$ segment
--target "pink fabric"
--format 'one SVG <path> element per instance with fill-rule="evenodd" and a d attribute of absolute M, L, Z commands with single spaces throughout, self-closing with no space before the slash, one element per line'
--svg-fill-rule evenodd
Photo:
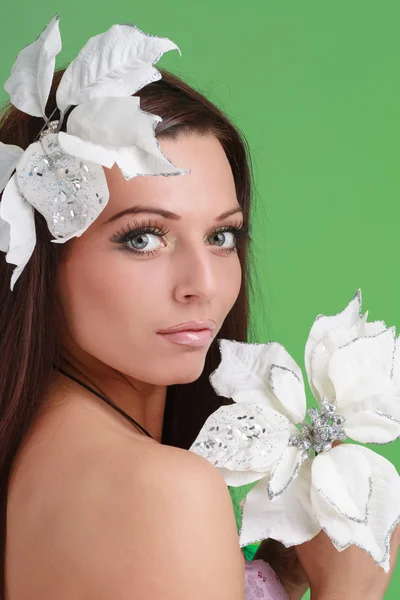
<path fill-rule="evenodd" d="M 245 596 L 246 600 L 290 600 L 273 569 L 267 563 L 262 560 L 245 561 Z"/>

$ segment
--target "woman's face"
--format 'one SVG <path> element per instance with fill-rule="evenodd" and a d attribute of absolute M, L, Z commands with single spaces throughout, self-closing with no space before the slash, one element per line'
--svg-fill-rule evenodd
<path fill-rule="evenodd" d="M 201 375 L 207 351 L 211 343 L 197 347 L 173 343 L 157 332 L 191 320 L 210 319 L 215 321 L 214 339 L 237 298 L 241 283 L 241 266 L 235 248 L 235 233 L 215 233 L 216 229 L 229 226 L 240 227 L 242 223 L 242 212 L 217 220 L 222 213 L 239 209 L 231 168 L 220 142 L 212 135 L 201 136 L 193 134 L 179 136 L 176 140 L 160 139 L 160 145 L 164 153 L 174 164 L 192 172 L 177 176 L 140 176 L 126 181 L 116 166 L 105 172 L 111 197 L 103 212 L 81 237 L 73 240 L 59 271 L 59 291 L 65 322 L 63 326 L 64 343 L 70 352 L 90 356 L 122 373 L 141 381 L 161 385 L 192 382 Z M 161 209 L 179 216 L 174 218 L 146 213 L 147 209 Z M 160 236 L 153 233 L 134 233 L 135 228 L 151 226 Z M 141 212 L 128 212 L 141 206 Z"/>

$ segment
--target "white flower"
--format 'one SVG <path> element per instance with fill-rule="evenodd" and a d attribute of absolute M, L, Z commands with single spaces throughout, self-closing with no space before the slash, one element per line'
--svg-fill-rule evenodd
<path fill-rule="evenodd" d="M 347 443 L 332 448 L 333 441 L 350 437 L 358 442 L 387 443 L 400 437 L 400 367 L 394 328 L 387 328 L 383 322 L 366 323 L 367 315 L 361 316 L 361 294 L 360 290 L 342 313 L 335 316 L 318 316 L 313 325 L 305 348 L 305 361 L 309 384 L 320 408 L 307 411 L 311 422 L 306 422 L 306 400 L 301 370 L 283 347 L 276 343 L 250 344 L 220 339 L 221 363 L 209 379 L 218 394 L 234 400 L 236 404 L 218 409 L 207 421 L 190 449 L 208 459 L 221 470 L 228 485 L 235 486 L 257 482 L 245 499 L 240 540 L 241 546 L 268 538 L 278 539 L 286 546 L 302 543 L 312 538 L 323 528 L 339 551 L 354 543 L 365 550 L 387 571 L 389 567 L 389 543 L 391 531 L 400 519 L 400 477 L 391 463 L 367 448 Z"/>
<path fill-rule="evenodd" d="M 16 146 L 0 144 L 0 192 L 4 189 L 0 210 L 0 249 L 7 253 L 6 261 L 16 265 L 11 281 L 11 290 L 32 255 L 36 242 L 34 215 L 35 208 L 45 217 L 54 242 L 63 243 L 82 234 L 104 209 L 110 199 L 103 167 L 111 168 L 116 163 L 127 180 L 139 175 L 177 175 L 189 172 L 176 167 L 164 156 L 155 136 L 155 128 L 162 118 L 140 110 L 140 100 L 132 95 L 146 85 L 161 78 L 160 72 L 153 66 L 167 50 L 180 49 L 167 38 L 146 35 L 133 25 L 114 25 L 105 33 L 92 37 L 65 71 L 57 89 L 56 98 L 61 120 L 49 121 L 45 112 L 54 72 L 55 58 L 62 48 L 57 15 L 44 30 L 37 40 L 20 52 L 5 85 L 12 103 L 22 111 L 45 119 L 47 128 L 40 137 L 24 151 Z M 59 132 L 66 111 L 74 105 L 67 121 L 67 132 Z"/>

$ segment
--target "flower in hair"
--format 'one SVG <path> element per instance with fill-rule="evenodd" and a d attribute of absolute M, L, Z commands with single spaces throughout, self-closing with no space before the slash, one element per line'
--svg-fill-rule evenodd
<path fill-rule="evenodd" d="M 221 470 L 227 484 L 233 486 L 255 483 L 245 499 L 240 537 L 241 547 L 272 537 L 288 547 L 310 540 L 321 530 L 325 531 L 339 551 L 353 544 L 360 546 L 387 572 L 389 568 L 389 537 L 400 518 L 400 478 L 394 466 L 386 459 L 360 444 L 337 443 L 351 437 L 355 442 L 385 444 L 400 438 L 400 372 L 399 337 L 381 321 L 367 322 L 367 314 L 361 316 L 361 291 L 354 298 L 342 312 L 334 316 L 319 315 L 312 326 L 305 348 L 305 365 L 309 384 L 319 407 L 307 409 L 303 378 L 300 367 L 279 343 L 251 344 L 220 339 L 221 363 L 209 378 L 217 394 L 234 400 L 234 404 L 221 407 L 208 418 L 190 450 L 204 457 Z"/>
<path fill-rule="evenodd" d="M 178 175 L 188 172 L 177 167 L 164 156 L 155 136 L 155 128 L 162 118 L 140 110 L 140 98 L 131 96 L 148 84 L 161 78 L 161 73 L 152 65 L 160 59 L 164 52 L 179 48 L 167 38 L 146 35 L 133 25 L 114 25 L 107 31 L 91 38 L 64 72 L 56 92 L 56 102 L 60 117 L 51 121 L 45 112 L 55 68 L 55 58 L 62 48 L 57 14 L 33 44 L 26 47 L 19 53 L 5 86 L 12 104 L 27 114 L 45 119 L 45 126 L 36 142 L 31 143 L 25 151 L 17 146 L 0 143 L 0 192 L 4 189 L 0 209 L 0 249 L 5 252 L 7 262 L 16 265 L 11 280 L 11 290 L 31 256 L 36 244 L 34 208 L 44 216 L 55 243 L 63 243 L 74 237 L 80 236 L 99 215 L 108 203 L 109 193 L 103 167 L 111 168 L 116 163 L 127 180 L 139 175 Z M 59 131 L 66 118 L 66 132 Z"/>

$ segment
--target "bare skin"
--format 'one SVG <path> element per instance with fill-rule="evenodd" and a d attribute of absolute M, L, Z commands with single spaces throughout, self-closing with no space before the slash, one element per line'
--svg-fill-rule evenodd
<path fill-rule="evenodd" d="M 9 496 L 7 558 L 7 600 L 49 600 L 134 599 L 158 598 L 168 600 L 189 598 L 199 600 L 204 597 L 243 600 L 243 560 L 238 547 L 236 529 L 226 485 L 216 469 L 199 457 L 186 451 L 161 445 L 130 429 L 130 424 L 105 404 L 100 406 L 85 393 L 69 390 L 68 403 L 48 412 L 37 425 L 24 448 L 14 475 Z"/>
<path fill-rule="evenodd" d="M 234 234 L 226 233 L 222 248 L 208 238 L 217 227 L 242 224 L 241 212 L 216 223 L 215 218 L 229 210 L 240 209 L 236 196 L 232 172 L 220 143 L 212 136 L 191 136 L 174 141 L 161 140 L 164 152 L 176 165 L 191 169 L 191 173 L 175 177 L 138 177 L 126 183 L 117 166 L 107 172 L 111 200 L 102 213 L 82 237 L 74 240 L 68 257 L 60 271 L 59 287 L 63 313 L 62 332 L 66 360 L 73 365 L 75 374 L 83 376 L 145 427 L 160 442 L 167 385 L 195 381 L 202 372 L 208 347 L 196 348 L 172 344 L 159 336 L 156 331 L 194 319 L 209 318 L 216 322 L 215 337 L 238 296 L 241 282 L 241 268 L 237 253 L 226 254 L 224 250 L 234 247 Z M 153 234 L 147 234 L 147 246 L 143 249 L 156 251 L 154 256 L 135 255 L 129 251 L 133 243 L 122 246 L 110 241 L 111 237 L 130 226 L 141 225 L 150 219 L 171 230 L 164 237 L 164 241 Z M 161 208 L 180 215 L 180 220 L 170 220 L 153 214 L 127 215 L 110 221 L 117 213 L 139 204 L 147 208 Z"/>
<path fill-rule="evenodd" d="M 237 298 L 241 282 L 241 268 L 237 253 L 222 250 L 235 247 L 235 235 L 227 232 L 220 248 L 213 233 L 217 227 L 242 224 L 241 212 L 216 222 L 221 213 L 239 208 L 231 169 L 220 143 L 213 136 L 189 136 L 159 142 L 168 159 L 192 173 L 176 177 L 139 177 L 127 182 L 116 167 L 106 171 L 110 193 L 109 204 L 84 235 L 71 241 L 68 255 L 59 270 L 60 334 L 64 346 L 64 369 L 106 395 L 150 432 L 152 441 L 101 400 L 61 374 L 48 392 L 41 413 L 18 455 L 12 475 L 8 504 L 8 537 L 6 554 L 7 600 L 82 598 L 190 598 L 242 599 L 244 568 L 228 491 L 221 475 L 207 461 L 187 451 L 160 445 L 167 385 L 190 382 L 201 376 L 208 347 L 178 346 L 157 335 L 157 331 L 186 321 L 207 318 L 216 321 L 215 337 Z M 120 231 L 148 224 L 149 219 L 158 227 L 171 230 L 161 238 L 148 233 L 144 247 L 155 252 L 153 256 L 134 255 L 128 248 L 138 247 L 138 238 L 123 246 L 112 240 Z M 169 220 L 155 214 L 130 214 L 114 219 L 116 214 L 139 204 L 146 208 L 161 208 L 180 215 L 180 220 Z M 157 578 L 148 562 L 150 555 L 158 566 Z"/>

